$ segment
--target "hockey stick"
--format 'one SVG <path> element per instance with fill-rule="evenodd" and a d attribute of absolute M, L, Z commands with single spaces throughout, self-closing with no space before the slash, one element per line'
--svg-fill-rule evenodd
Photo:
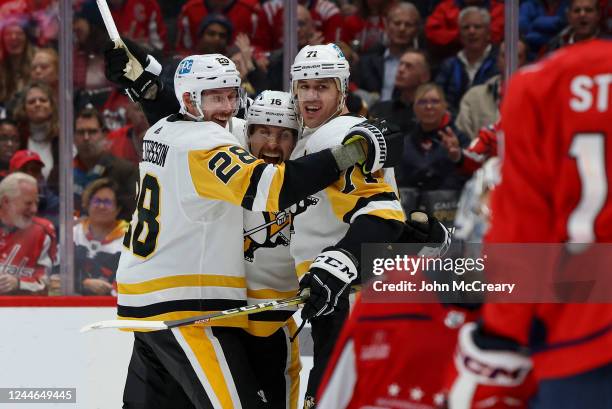
<path fill-rule="evenodd" d="M 110 38 L 115 44 L 115 48 L 123 48 L 126 50 L 128 57 L 128 61 L 124 70 L 126 79 L 127 78 L 134 81 L 143 73 L 143 67 L 133 55 L 121 39 L 106 0 L 96 0 L 97 5 L 104 22 L 105 27 Z"/>
<path fill-rule="evenodd" d="M 109 320 L 92 323 L 81 328 L 80 332 L 87 332 L 94 329 L 105 329 L 109 328 L 120 329 L 139 329 L 155 331 L 168 329 L 188 325 L 203 324 L 217 320 L 279 309 L 295 305 L 302 304 L 309 298 L 309 294 L 306 290 L 303 295 L 297 295 L 289 298 L 244 306 L 239 308 L 230 309 L 209 314 L 191 317 L 183 319 L 163 321 L 129 320 Z M 351 293 L 359 291 L 360 285 L 351 286 Z"/>

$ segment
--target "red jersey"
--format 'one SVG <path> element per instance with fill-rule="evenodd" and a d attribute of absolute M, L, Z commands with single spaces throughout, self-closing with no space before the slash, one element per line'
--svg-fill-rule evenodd
<path fill-rule="evenodd" d="M 444 375 L 452 361 L 459 327 L 464 323 L 476 319 L 476 313 L 461 308 L 440 304 L 394 303 L 384 304 L 363 302 L 359 298 L 340 335 L 318 393 L 317 408 L 322 409 L 381 407 L 393 409 L 406 408 L 430 409 L 441 407 L 446 401 L 445 379 Z"/>
<path fill-rule="evenodd" d="M 608 192 L 612 174 L 612 58 L 612 42 L 604 40 L 591 40 L 564 48 L 540 63 L 522 69 L 513 77 L 502 105 L 504 152 L 501 184 L 493 191 L 491 228 L 486 239 L 492 243 L 607 243 L 612 242 L 612 199 Z M 572 375 L 612 362 L 612 305 L 582 304 L 533 304 L 527 305 L 491 304 L 485 306 L 483 314 L 485 331 L 511 338 L 531 348 L 536 378 L 546 378 Z"/>
<path fill-rule="evenodd" d="M 253 44 L 260 50 L 265 51 L 275 50 L 282 47 L 283 31 L 283 1 L 279 0 L 272 0 L 263 4 L 262 8 L 260 12 Z M 315 29 L 323 34 L 325 41 L 334 43 L 339 41 L 340 37 L 340 31 L 343 25 L 343 18 L 338 7 L 330 1 L 326 0 L 316 0 L 302 1 L 301 2 L 309 10 L 315 26 Z"/>
<path fill-rule="evenodd" d="M 430 44 L 435 47 L 448 47 L 448 55 L 451 55 L 460 49 L 460 45 L 458 21 L 460 10 L 456 0 L 442 0 L 436 7 L 430 16 L 427 18 L 424 29 L 426 38 Z M 496 44 L 500 43 L 504 35 L 504 3 L 496 0 L 491 0 L 489 10 L 491 17 L 491 23 L 490 27 L 491 35 L 491 41 Z"/>
<path fill-rule="evenodd" d="M 178 51 L 186 52 L 190 52 L 198 42 L 198 29 L 200 24 L 210 12 L 207 0 L 189 0 L 182 8 L 177 21 L 178 30 L 176 47 Z M 236 34 L 241 32 L 247 34 L 252 40 L 257 24 L 257 16 L 260 8 L 258 0 L 236 0 L 230 2 L 223 10 L 219 11 L 227 17 L 233 25 L 233 37 L 227 44 L 233 43 Z"/>
<path fill-rule="evenodd" d="M 385 33 L 384 17 L 382 15 L 378 16 L 371 16 L 366 19 L 356 14 L 345 17 L 342 29 L 341 38 L 345 43 L 350 44 L 354 41 L 359 42 L 359 52 L 366 52 L 370 47 L 383 41 Z"/>
<path fill-rule="evenodd" d="M 112 155 L 129 161 L 137 165 L 140 163 L 141 157 L 136 150 L 134 142 L 133 128 L 132 124 L 127 126 L 123 127 L 109 133 L 107 137 L 109 142 L 110 142 L 109 151 Z M 142 141 L 138 142 L 142 145 Z"/>
<path fill-rule="evenodd" d="M 53 267 L 57 262 L 57 246 L 55 230 L 51 222 L 42 218 L 34 217 L 30 226 L 24 229 L 0 225 L 0 274 L 10 274 L 19 278 L 19 288 L 11 293 L 11 295 L 47 295 L 47 277 Z"/>
<path fill-rule="evenodd" d="M 459 169 L 463 174 L 471 175 L 479 169 L 489 159 L 497 156 L 498 143 L 497 138 L 500 131 L 500 123 L 499 121 L 494 124 L 481 128 L 477 136 L 472 142 L 469 147 L 462 151 L 462 157 L 459 165 Z"/>
<path fill-rule="evenodd" d="M 154 48 L 160 50 L 166 48 L 167 44 L 166 40 L 167 30 L 163 20 L 160 7 L 156 0 L 126 0 L 120 8 L 111 10 L 113 18 L 121 35 L 129 38 L 137 42 L 145 43 Z"/>

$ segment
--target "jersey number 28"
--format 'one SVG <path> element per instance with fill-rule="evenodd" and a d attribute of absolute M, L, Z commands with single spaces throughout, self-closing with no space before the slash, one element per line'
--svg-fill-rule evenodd
<path fill-rule="evenodd" d="M 156 177 L 147 173 L 144 177 L 140 185 L 140 189 L 137 201 L 137 213 L 136 224 L 131 223 L 128 230 L 125 235 L 123 244 L 126 248 L 131 249 L 132 253 L 138 256 L 145 258 L 149 256 L 154 252 L 156 248 L 160 225 L 158 220 L 160 209 L 160 186 Z"/>

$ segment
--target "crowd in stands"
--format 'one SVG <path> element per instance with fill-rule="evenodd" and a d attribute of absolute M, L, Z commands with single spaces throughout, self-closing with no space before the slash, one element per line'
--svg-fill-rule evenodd
<path fill-rule="evenodd" d="M 449 225 L 453 225 L 463 185 L 488 158 L 495 156 L 493 124 L 500 120 L 498 108 L 504 89 L 504 3 L 498 0 L 354 0 L 350 1 L 300 0 L 297 9 L 297 47 L 334 42 L 340 46 L 351 66 L 348 105 L 351 111 L 365 116 L 386 118 L 398 125 L 406 137 L 402 163 L 396 170 L 404 206 L 431 211 Z M 59 202 L 59 159 L 58 84 L 60 59 L 58 55 L 59 0 L 0 0 L 0 179 L 0 294 L 46 294 L 50 275 L 57 270 L 57 241 Z M 78 0 L 74 2 L 73 36 L 74 128 L 75 265 L 76 269 L 75 292 L 83 294 L 112 295 L 121 236 L 132 213 L 143 137 L 150 124 L 141 109 L 105 78 L 103 52 L 107 36 L 95 0 Z M 107 0 L 121 36 L 138 44 L 162 62 L 164 83 L 171 85 L 176 64 L 186 55 L 197 53 L 223 53 L 237 63 L 246 93 L 251 97 L 266 89 L 283 89 L 283 0 L 185 0 L 166 2 L 155 0 Z M 519 65 L 535 62 L 553 50 L 594 37 L 609 37 L 612 32 L 612 7 L 608 0 L 520 0 Z M 22 261 L 24 247 L 38 251 Z"/>

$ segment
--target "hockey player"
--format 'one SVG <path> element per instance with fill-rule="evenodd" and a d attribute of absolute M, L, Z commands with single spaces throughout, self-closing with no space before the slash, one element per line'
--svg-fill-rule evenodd
<path fill-rule="evenodd" d="M 160 120 L 150 128 L 144 138 L 137 208 L 126 236 L 117 274 L 118 290 L 118 315 L 124 319 L 174 319 L 246 305 L 247 295 L 243 259 L 242 207 L 253 210 L 279 211 L 286 208 L 338 179 L 340 172 L 359 160 L 375 172 L 385 162 L 380 155 L 364 158 L 354 143 L 324 151 L 296 160 L 273 165 L 251 156 L 224 127 L 240 106 L 240 76 L 232 61 L 221 55 L 189 56 L 181 61 L 175 75 L 174 90 L 180 105 L 180 112 Z M 247 327 L 247 318 L 239 317 L 205 328 L 194 326 L 158 332 L 137 332 L 124 395 L 124 408 L 159 407 L 163 408 L 190 407 L 203 408 L 266 407 L 250 366 L 246 365 L 248 348 L 244 345 L 243 328 Z M 367 143 L 371 156 L 381 151 L 383 140 L 370 139 Z"/>
<path fill-rule="evenodd" d="M 359 281 L 359 262 L 362 242 L 396 242 L 403 230 L 405 216 L 398 198 L 392 169 L 370 175 L 365 175 L 358 166 L 347 170 L 336 183 L 314 195 L 315 203 L 294 218 L 295 235 L 290 242 L 301 289 L 310 288 L 310 296 L 301 313 L 302 319 L 311 321 L 314 350 L 313 368 L 310 373 L 304 407 L 315 406 L 314 396 L 336 339 L 348 313 L 348 295 L 351 284 Z M 299 51 L 291 68 L 291 89 L 299 118 L 304 127 L 302 138 L 291 156 L 295 158 L 327 148 L 341 145 L 344 137 L 356 129 L 365 128 L 364 132 L 377 132 L 365 123 L 363 118 L 349 114 L 345 104 L 349 74 L 349 65 L 342 52 L 335 44 L 306 46 Z"/>
<path fill-rule="evenodd" d="M 259 303 L 294 296 L 298 290 L 298 281 L 295 275 L 293 260 L 288 249 L 293 229 L 293 217 L 308 206 L 308 198 L 288 209 L 276 212 L 256 212 L 244 210 L 244 262 L 248 304 Z M 297 407 L 299 396 L 299 372 L 301 367 L 298 342 L 290 342 L 297 329 L 292 317 L 297 307 L 287 307 L 281 310 L 269 311 L 248 315 L 247 342 L 252 353 L 249 359 L 270 407 L 292 409 Z M 278 91 L 265 91 L 255 98 L 246 115 L 245 138 L 250 154 L 268 163 L 279 164 L 289 159 L 298 139 L 299 128 L 290 94 Z"/>
<path fill-rule="evenodd" d="M 597 252 L 598 244 L 612 242 L 612 205 L 608 191 L 612 153 L 612 89 L 612 41 L 592 40 L 563 49 L 542 62 L 519 71 L 511 81 L 502 108 L 504 139 L 504 158 L 501 183 L 493 192 L 491 227 L 486 240 L 491 243 L 595 243 L 576 254 L 566 250 L 562 259 L 555 259 L 538 272 L 545 276 L 549 270 L 556 274 L 563 273 L 562 267 L 593 258 L 592 253 Z M 535 409 L 612 408 L 612 304 L 489 304 L 484 307 L 482 323 L 462 327 L 456 360 L 458 375 L 450 394 L 450 407 L 454 409 L 468 408 L 474 405 L 482 386 L 494 384 L 510 387 L 520 385 L 531 366 L 538 383 L 538 391 L 530 406 Z M 578 272 L 598 269 L 609 275 L 609 263 L 596 261 Z"/>

